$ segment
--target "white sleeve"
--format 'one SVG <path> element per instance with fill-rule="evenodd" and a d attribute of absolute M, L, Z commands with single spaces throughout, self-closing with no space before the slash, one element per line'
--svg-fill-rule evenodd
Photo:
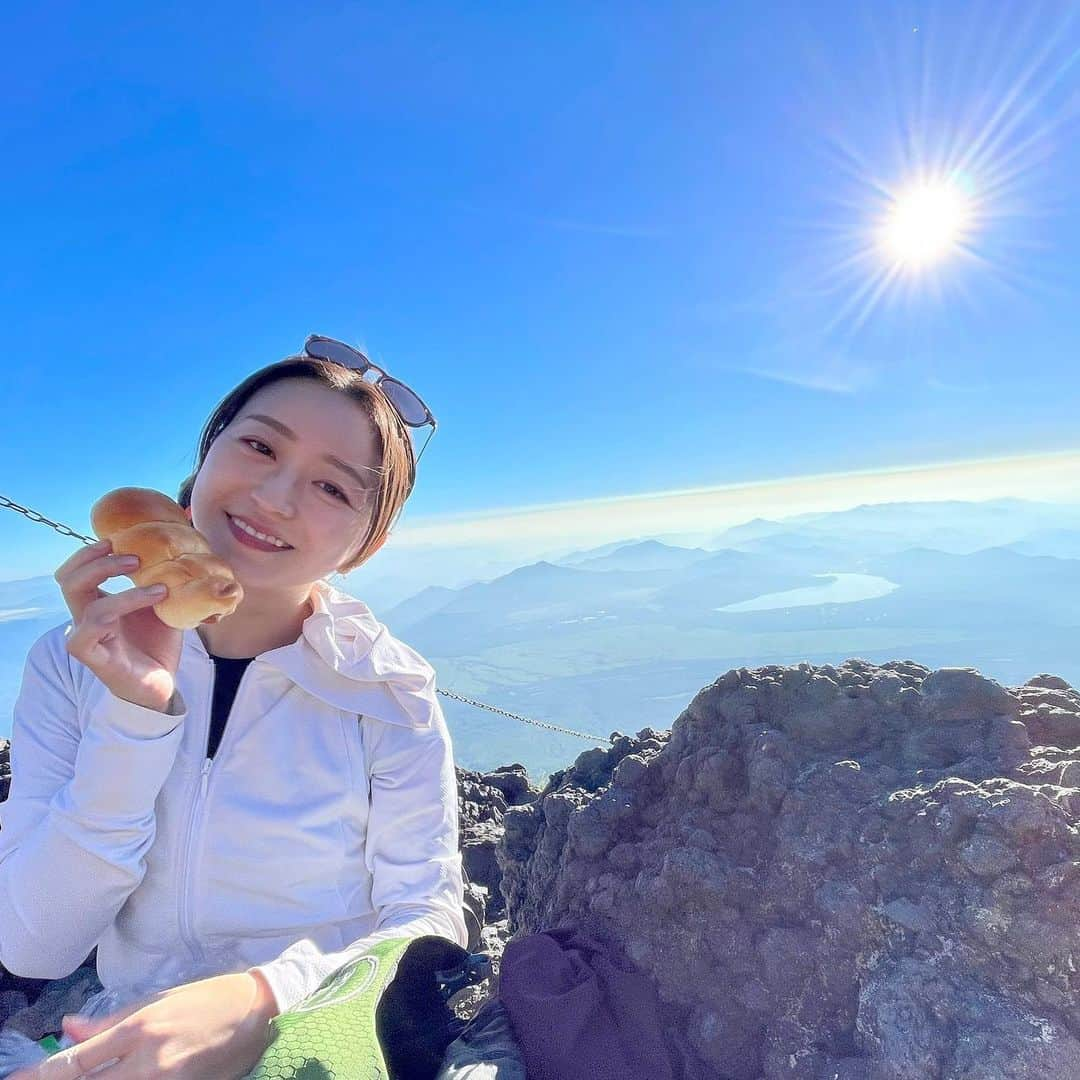
<path fill-rule="evenodd" d="M 371 779 L 370 811 L 364 858 L 373 878 L 372 902 L 377 913 L 376 930 L 336 953 L 322 953 L 308 938 L 296 943 L 274 960 L 256 968 L 268 981 L 281 1011 L 286 1011 L 314 990 L 332 972 L 379 941 L 400 937 L 441 936 L 465 947 L 469 936 L 462 912 L 464 888 L 458 842 L 459 827 L 457 783 L 449 734 L 441 710 L 436 702 L 434 723 L 427 729 L 407 728 L 370 719 L 362 726 Z"/>
<path fill-rule="evenodd" d="M 172 767 L 180 740 L 185 710 L 170 716 L 106 694 L 81 731 L 71 660 L 64 645 L 65 627 L 47 632 L 30 648 L 14 713 L 11 746 L 12 779 L 8 799 L 0 807 L 0 963 L 13 974 L 50 980 L 68 975 L 85 960 L 145 872 L 145 855 L 155 836 L 154 802 Z M 178 694 L 175 704 L 184 709 Z"/>

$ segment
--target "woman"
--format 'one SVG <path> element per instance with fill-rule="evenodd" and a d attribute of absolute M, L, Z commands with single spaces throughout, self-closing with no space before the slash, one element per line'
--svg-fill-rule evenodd
<path fill-rule="evenodd" d="M 364 604 L 331 587 L 324 578 L 362 565 L 382 546 L 412 489 L 416 469 L 407 426 L 435 425 L 417 395 L 393 379 L 365 380 L 366 357 L 340 342 L 312 337 L 302 355 L 262 368 L 227 395 L 204 426 L 193 472 L 177 496 L 213 551 L 231 565 L 245 593 L 234 615 L 184 632 L 167 627 L 151 610 L 162 595 L 140 587 L 107 595 L 99 585 L 134 569 L 104 541 L 77 552 L 55 573 L 73 619 L 42 636 L 29 653 L 12 732 L 13 781 L 0 832 L 0 962 L 14 974 L 56 979 L 75 969 L 96 945 L 99 977 L 106 989 L 139 986 L 163 993 L 98 1023 L 69 1018 L 64 1029 L 79 1045 L 41 1065 L 32 1076 L 68 1080 L 115 1059 L 100 1075 L 110 1078 L 243 1076 L 267 1046 L 269 1019 L 309 994 L 334 969 L 378 940 L 435 934 L 465 946 L 455 777 L 451 747 L 429 664 L 376 620 Z"/>

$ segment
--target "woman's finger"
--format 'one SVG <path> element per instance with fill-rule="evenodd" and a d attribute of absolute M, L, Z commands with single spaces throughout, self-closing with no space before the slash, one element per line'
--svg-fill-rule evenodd
<path fill-rule="evenodd" d="M 97 1017 L 88 1017 L 78 1013 L 63 1015 L 61 1024 L 62 1031 L 75 1042 L 82 1042 L 114 1026 L 151 1002 L 160 995 L 155 994 L 146 998 L 142 998 L 105 1016 Z"/>
<path fill-rule="evenodd" d="M 32 1074 L 34 1080 L 76 1080 L 85 1076 L 100 1075 L 94 1071 L 99 1069 L 102 1077 L 112 1076 L 114 1068 L 123 1068 L 123 1058 L 135 1047 L 138 1035 L 135 1028 L 119 1023 L 102 1033 L 52 1056 L 38 1068 L 38 1072 Z M 43 1071 L 50 1068 L 56 1071 Z"/>
<path fill-rule="evenodd" d="M 137 587 L 112 595 L 104 595 L 88 604 L 67 640 L 66 649 L 72 656 L 86 663 L 89 655 L 109 633 L 115 629 L 123 616 L 158 603 L 167 595 L 167 588 L 160 586 Z"/>
<path fill-rule="evenodd" d="M 72 634 L 73 638 L 88 631 L 94 636 L 100 636 L 99 632 L 100 628 L 116 623 L 122 616 L 160 602 L 167 594 L 167 588 L 161 585 L 137 586 L 118 593 L 102 595 L 88 604 L 83 613 L 83 617 Z"/>
<path fill-rule="evenodd" d="M 134 573 L 139 565 L 138 560 L 130 561 L 128 556 L 99 551 L 95 558 L 83 561 L 72 568 L 60 568 L 55 576 L 65 600 L 76 620 L 81 618 L 88 604 L 105 595 L 100 586 L 111 578 Z"/>
<path fill-rule="evenodd" d="M 88 1068 L 80 1056 L 81 1046 L 76 1045 L 54 1054 L 39 1065 L 31 1069 L 22 1069 L 11 1075 L 10 1080 L 78 1080 L 87 1074 Z"/>
<path fill-rule="evenodd" d="M 115 622 L 122 616 L 160 602 L 167 594 L 167 588 L 162 585 L 136 586 L 114 594 L 107 594 L 96 599 L 87 606 L 84 615 L 85 622 L 97 625 L 107 625 Z"/>
<path fill-rule="evenodd" d="M 94 559 L 84 561 L 75 567 L 63 572 L 58 570 L 56 576 L 61 587 L 75 588 L 84 587 L 88 583 L 96 585 L 110 577 L 128 574 L 140 565 L 138 557 L 126 554 L 100 551 Z"/>
<path fill-rule="evenodd" d="M 113 1059 L 97 1067 L 86 1075 L 86 1080 L 148 1080 L 152 1077 L 157 1077 L 161 1075 L 160 1071 L 152 1067 L 148 1067 L 146 1062 L 136 1060 L 132 1054 L 120 1059 Z"/>
<path fill-rule="evenodd" d="M 105 539 L 83 547 L 74 552 L 55 572 L 54 578 L 59 582 L 84 565 L 111 551 L 111 540 Z"/>
<path fill-rule="evenodd" d="M 62 1032 L 75 1043 L 84 1042 L 115 1025 L 123 1016 L 112 1016 L 101 1018 L 88 1018 L 76 1015 L 64 1017 L 62 1023 Z"/>

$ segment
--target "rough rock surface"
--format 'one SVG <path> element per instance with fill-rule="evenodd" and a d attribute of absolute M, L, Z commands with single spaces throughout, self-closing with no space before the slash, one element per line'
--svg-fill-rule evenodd
<path fill-rule="evenodd" d="M 929 670 L 913 662 L 841 664 L 732 670 L 698 694 L 667 735 L 647 731 L 581 755 L 573 767 L 553 777 L 535 804 L 506 810 L 499 856 L 511 930 L 517 934 L 571 922 L 601 925 L 657 983 L 676 1054 L 688 1073 L 740 1080 L 993 1080 L 1080 1077 L 1080 695 L 1054 676 L 1039 676 L 1012 692 L 968 669 Z"/>
<path fill-rule="evenodd" d="M 458 768 L 460 843 L 466 874 L 469 880 L 467 888 L 475 896 L 474 907 L 484 924 L 476 950 L 491 956 L 491 976 L 459 992 L 451 1001 L 457 1016 L 470 1018 L 485 1000 L 497 991 L 500 960 L 509 934 L 501 885 L 502 873 L 496 858 L 496 848 L 503 835 L 503 817 L 509 807 L 525 805 L 535 800 L 540 792 L 530 783 L 524 765 L 512 764 L 485 775 Z"/>
<path fill-rule="evenodd" d="M 501 870 L 496 859 L 496 847 L 502 835 L 503 816 L 509 807 L 533 802 L 540 792 L 530 784 L 524 765 L 514 764 L 501 767 L 493 772 L 484 774 L 458 769 L 460 844 L 468 880 L 486 888 L 486 922 L 493 922 L 505 916 L 505 905 L 500 889 Z"/>
<path fill-rule="evenodd" d="M 101 985 L 93 968 L 84 966 L 64 978 L 46 983 L 30 1005 L 18 990 L 5 991 L 0 996 L 5 1005 L 0 1011 L 0 1026 L 18 1031 L 34 1041 L 59 1030 L 60 1022 L 65 1014 L 77 1012 L 91 995 L 101 990 Z"/>

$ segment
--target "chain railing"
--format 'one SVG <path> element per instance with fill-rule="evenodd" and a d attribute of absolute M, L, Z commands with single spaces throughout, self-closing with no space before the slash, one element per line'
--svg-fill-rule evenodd
<path fill-rule="evenodd" d="M 32 521 L 48 525 L 60 533 L 81 540 L 88 545 L 97 542 L 94 538 L 85 536 L 76 532 L 64 524 L 56 522 L 34 511 L 15 502 L 0 494 L 0 508 L 11 509 L 23 514 Z"/>
<path fill-rule="evenodd" d="M 436 692 L 450 698 L 481 709 L 487 710 L 514 720 L 558 733 L 581 738 L 597 744 L 611 743 L 610 739 L 579 732 L 519 715 L 441 688 L 436 688 Z M 63 535 L 81 540 L 86 546 L 97 542 L 95 538 L 82 535 L 63 524 L 52 520 L 31 509 L 27 508 L 0 494 L 0 508 L 11 509 L 24 515 L 33 522 L 47 525 Z"/>
<path fill-rule="evenodd" d="M 555 732 L 585 738 L 598 743 L 606 743 L 611 741 L 610 737 L 604 738 L 585 734 L 561 727 L 529 718 L 474 700 L 444 689 L 438 689 L 437 692 L 454 699 L 473 706 L 491 711 L 498 714 L 524 723 L 534 725 Z"/>

